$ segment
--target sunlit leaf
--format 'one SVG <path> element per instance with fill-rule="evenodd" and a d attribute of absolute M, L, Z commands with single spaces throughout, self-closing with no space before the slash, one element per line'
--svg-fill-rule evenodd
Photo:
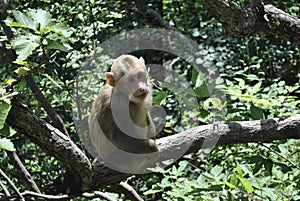
<path fill-rule="evenodd" d="M 241 177 L 238 177 L 246 191 L 249 193 L 251 193 L 255 190 L 254 189 L 250 183 L 245 179 Z"/>
<path fill-rule="evenodd" d="M 15 151 L 14 145 L 11 141 L 11 140 L 5 138 L 1 138 L 3 139 L 0 139 L 0 149 L 1 149 L 9 151 Z"/>
<path fill-rule="evenodd" d="M 16 52 L 18 56 L 17 59 L 17 61 L 23 61 L 27 59 L 38 46 L 39 48 L 40 40 L 40 36 L 32 35 L 24 35 L 13 39 L 11 43 L 13 48 Z"/>
<path fill-rule="evenodd" d="M 17 76 L 22 76 L 28 72 L 30 71 L 30 69 L 26 67 L 21 67 L 17 69 L 15 71 L 13 71 L 19 75 Z"/>
<path fill-rule="evenodd" d="M 34 30 L 38 29 L 37 28 L 37 24 L 38 25 L 32 18 L 24 13 L 20 12 L 22 11 L 13 10 L 13 14 L 15 19 L 16 19 L 16 22 L 20 24 L 30 28 Z"/>
<path fill-rule="evenodd" d="M 40 10 L 37 10 L 33 12 L 31 12 L 31 14 L 32 18 L 36 20 L 40 25 L 39 29 L 41 30 L 46 26 L 48 26 L 51 22 L 51 17 L 52 17 L 50 13 L 46 11 L 42 10 L 38 9 Z"/>
<path fill-rule="evenodd" d="M 4 126 L 5 121 L 9 112 L 11 108 L 11 105 L 9 100 L 5 99 L 0 99 L 0 128 L 1 130 Z"/>

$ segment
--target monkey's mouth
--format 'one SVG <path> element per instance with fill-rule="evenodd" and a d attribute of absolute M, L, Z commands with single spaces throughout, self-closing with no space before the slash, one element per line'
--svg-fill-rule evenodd
<path fill-rule="evenodd" d="M 146 97 L 148 93 L 143 93 L 141 94 L 135 94 L 132 96 L 139 98 L 145 98 Z"/>
<path fill-rule="evenodd" d="M 148 91 L 146 90 L 142 91 L 136 90 L 138 91 L 134 92 L 133 97 L 140 98 L 144 98 L 148 95 Z"/>

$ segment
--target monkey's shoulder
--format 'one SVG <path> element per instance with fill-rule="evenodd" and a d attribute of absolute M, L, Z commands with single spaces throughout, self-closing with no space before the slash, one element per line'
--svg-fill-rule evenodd
<path fill-rule="evenodd" d="M 96 107 L 99 107 L 100 105 L 104 106 L 108 106 L 110 103 L 112 92 L 113 87 L 110 87 L 112 86 L 105 84 L 107 85 L 103 86 L 98 95 L 95 102 L 97 103 Z"/>

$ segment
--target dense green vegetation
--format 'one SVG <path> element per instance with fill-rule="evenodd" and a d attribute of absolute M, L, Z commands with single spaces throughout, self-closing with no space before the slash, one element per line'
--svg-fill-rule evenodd
<path fill-rule="evenodd" d="M 167 114 L 165 127 L 157 137 L 163 137 L 195 126 L 225 121 L 233 121 L 256 120 L 300 114 L 300 47 L 279 38 L 259 35 L 238 39 L 228 35 L 219 22 L 196 1 L 184 0 L 150 0 L 145 4 L 140 1 L 99 1 L 87 0 L 67 1 L 62 4 L 52 0 L 22 2 L 15 0 L 10 2 L 8 9 L 8 17 L 4 22 L 12 31 L 13 37 L 8 36 L 4 29 L 0 28 L 0 41 L 17 53 L 17 57 L 7 55 L 4 51 L 0 51 L 1 66 L 0 71 L 0 141 L 0 167 L 12 180 L 21 191 L 28 190 L 6 153 L 15 150 L 41 190 L 58 176 L 63 168 L 57 160 L 28 139 L 8 126 L 4 122 L 10 107 L 10 99 L 6 97 L 12 91 L 19 92 L 23 102 L 35 113 L 49 122 L 52 121 L 27 86 L 23 76 L 30 72 L 52 106 L 62 118 L 70 136 L 83 150 L 84 148 L 73 123 L 74 94 L 77 73 L 96 47 L 108 39 L 125 30 L 148 28 L 165 28 L 157 18 L 147 10 L 147 6 L 182 34 L 197 42 L 202 58 L 207 58 L 217 67 L 221 78 L 219 86 L 226 95 L 226 101 L 222 103 L 218 100 L 207 98 L 206 88 L 198 82 L 202 75 L 195 71 L 192 65 L 182 60 L 175 61 L 176 56 L 166 52 L 150 50 L 137 51 L 132 54 L 143 56 L 147 63 L 165 64 L 184 77 L 199 96 L 199 108 L 187 114 L 180 114 L 180 106 L 170 89 L 163 85 L 154 87 L 154 104 L 164 106 Z M 215 147 L 211 150 L 200 150 L 196 153 L 184 156 L 166 171 L 158 170 L 153 174 L 131 177 L 128 181 L 145 200 L 300 200 L 300 157 L 299 140 L 286 140 L 269 143 L 254 143 Z M 299 4 L 297 0 L 284 1 L 265 1 L 299 18 Z M 100 86 L 95 84 L 88 88 L 92 91 L 98 91 Z M 112 197 L 123 199 L 123 195 L 111 193 Z M 249 1 L 235 1 L 241 7 Z M 86 97 L 85 103 L 89 104 L 93 97 Z M 1 176 L 0 183 L 7 184 Z M 104 84 L 104 79 L 100 78 L 100 84 Z M 0 194 L 4 190 L 0 186 Z M 199 63 L 205 67 L 205 63 Z"/>

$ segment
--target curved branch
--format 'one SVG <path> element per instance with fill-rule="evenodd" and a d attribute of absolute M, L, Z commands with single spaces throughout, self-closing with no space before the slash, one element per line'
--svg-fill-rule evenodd
<path fill-rule="evenodd" d="M 193 153 L 200 149 L 220 145 L 255 142 L 272 142 L 273 140 L 294 139 L 300 139 L 300 115 L 296 115 L 288 117 L 272 119 L 240 122 L 233 122 L 225 124 L 214 124 L 196 127 L 177 134 L 159 139 L 157 141 L 162 156 L 162 160 L 173 159 L 174 150 L 178 150 L 185 144 L 189 144 L 189 148 L 185 150 L 183 154 Z M 18 130 L 44 149 L 57 158 L 67 167 L 78 175 L 82 190 L 95 189 L 109 185 L 118 183 L 130 175 L 107 168 L 102 162 L 97 160 L 91 165 L 88 159 L 74 143 L 61 132 L 42 120 L 16 101 L 12 101 L 12 108 L 7 119 L 7 123 Z"/>
<path fill-rule="evenodd" d="M 143 200 L 139 195 L 134 189 L 134 188 L 127 183 L 125 182 L 121 182 L 117 185 L 113 186 L 113 190 L 116 190 L 114 191 L 122 193 L 124 194 L 126 198 L 130 199 L 132 201 L 143 201 Z"/>
<path fill-rule="evenodd" d="M 9 114 L 7 118 L 7 123 L 11 126 L 17 129 L 20 133 L 24 134 L 35 143 L 55 157 L 78 177 L 72 178 L 73 184 L 79 186 L 79 190 L 83 190 L 88 189 L 91 181 L 92 175 L 91 163 L 84 153 L 80 150 L 72 140 L 66 136 L 60 131 L 48 123 L 41 119 L 31 112 L 27 108 L 20 104 L 17 100 L 12 100 L 12 107 Z"/>
<path fill-rule="evenodd" d="M 209 0 L 199 0 L 203 6 L 213 14 L 222 24 L 229 33 L 236 37 L 242 37 L 249 36 L 255 34 L 260 34 L 277 36 L 283 38 L 292 42 L 299 45 L 300 43 L 300 19 L 290 15 L 272 5 L 265 5 L 259 0 L 253 0 L 251 4 L 243 9 L 235 5 L 227 0 L 217 0 L 213 1 Z"/>

